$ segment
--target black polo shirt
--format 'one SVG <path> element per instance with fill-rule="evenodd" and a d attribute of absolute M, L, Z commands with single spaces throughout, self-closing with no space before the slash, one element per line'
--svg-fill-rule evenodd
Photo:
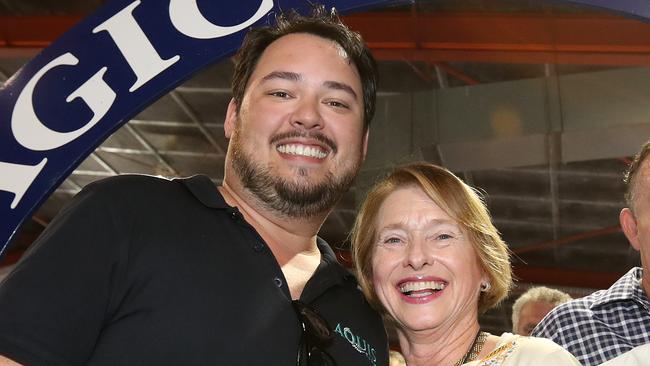
<path fill-rule="evenodd" d="M 173 180 L 131 175 L 111 178 L 89 185 L 63 209 L 0 287 L 0 353 L 27 365 L 295 365 L 301 330 L 282 271 L 266 244 L 236 209 L 227 205 L 212 182 L 204 176 Z M 330 248 L 321 240 L 322 263 L 304 288 L 301 300 L 316 309 L 335 330 L 335 342 L 326 350 L 340 365 L 387 365 L 387 340 L 380 316 L 371 309 L 361 294 L 353 277 L 337 262 Z"/>

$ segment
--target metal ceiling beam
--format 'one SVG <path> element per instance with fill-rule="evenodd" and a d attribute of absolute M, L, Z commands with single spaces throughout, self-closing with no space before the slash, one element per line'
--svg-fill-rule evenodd
<path fill-rule="evenodd" d="M 531 203 L 550 204 L 551 198 L 538 196 L 515 195 L 499 194 L 487 194 L 488 201 L 492 202 L 501 200 L 506 201 L 517 201 Z M 576 199 L 558 198 L 558 204 L 580 205 L 615 208 L 620 208 L 624 207 L 624 203 L 621 201 L 607 201 L 601 200 L 595 201 L 580 199 Z"/>
<path fill-rule="evenodd" d="M 556 247 L 573 243 L 583 240 L 589 239 L 601 236 L 613 234 L 621 232 L 620 226 L 614 226 L 610 227 L 597 229 L 573 235 L 558 239 L 514 249 L 512 254 L 519 255 L 530 252 L 547 250 L 556 248 Z"/>
<path fill-rule="evenodd" d="M 622 65 L 650 65 L 650 25 L 631 19 L 592 13 L 563 15 L 553 14 L 469 13 L 427 13 L 387 11 L 375 13 L 362 13 L 344 17 L 346 23 L 362 33 L 376 57 L 381 60 L 403 60 L 432 62 L 457 61 L 481 62 Z M 0 48 L 45 47 L 80 20 L 80 16 L 12 17 L 0 17 Z"/>
<path fill-rule="evenodd" d="M 467 85 L 475 85 L 479 84 L 479 81 L 466 74 L 466 73 L 444 62 L 435 62 L 436 73 L 439 70 L 443 71 L 452 76 L 462 81 Z"/>
<path fill-rule="evenodd" d="M 565 168 L 556 172 L 562 176 L 566 176 L 583 178 L 587 178 L 622 179 L 622 173 L 607 172 L 603 172 L 582 170 L 570 170 Z M 525 167 L 523 168 L 502 168 L 494 169 L 494 171 L 506 174 L 528 173 L 533 174 L 544 175 L 548 174 L 547 169 Z"/>
<path fill-rule="evenodd" d="M 435 67 L 436 76 L 439 86 L 440 89 L 444 89 L 448 88 L 449 84 L 447 76 L 447 74 L 443 71 L 441 66 L 435 64 L 434 69 Z"/>
<path fill-rule="evenodd" d="M 592 288 L 597 289 L 604 289 L 610 286 L 625 273 L 585 271 L 551 267 L 539 267 L 523 265 L 516 266 L 513 269 L 514 274 L 520 282 L 549 285 Z"/>
<path fill-rule="evenodd" d="M 647 41 L 650 37 L 650 25 L 634 20 L 600 14 L 574 14 L 570 15 L 546 14 L 479 13 L 435 13 L 381 12 L 357 14 L 345 17 L 345 22 L 363 35 L 376 57 L 381 60 L 405 60 L 431 62 L 454 61 L 517 63 L 534 63 L 618 65 L 650 65 L 650 46 Z"/>
<path fill-rule="evenodd" d="M 220 145 L 205 126 L 201 120 L 190 106 L 178 92 L 174 91 L 169 93 L 170 96 L 179 107 L 187 116 L 194 125 L 195 125 L 208 141 L 215 149 L 217 153 L 221 154 L 225 154 L 224 148 L 220 146 Z"/>
<path fill-rule="evenodd" d="M 408 60 L 404 60 L 404 61 L 418 77 L 422 80 L 427 84 L 430 85 L 433 83 L 433 79 L 430 75 L 430 70 L 428 70 L 428 69 L 428 65 L 425 65 L 427 69 L 423 70 L 412 62 Z M 440 77 L 438 77 L 439 82 L 440 81 Z"/>
<path fill-rule="evenodd" d="M 133 127 L 127 124 L 123 127 L 147 150 L 152 154 L 161 166 L 164 169 L 170 174 L 174 175 L 178 175 L 178 173 L 160 153 L 152 144 L 148 142 L 144 136 Z"/>
<path fill-rule="evenodd" d="M 117 175 L 120 173 L 115 169 L 106 161 L 94 152 L 92 154 L 91 152 L 91 157 L 103 168 L 105 169 L 107 174 L 113 175 Z"/>
<path fill-rule="evenodd" d="M 0 47 L 25 48 L 41 48 L 46 47 L 54 40 L 81 20 L 83 16 L 2 16 L 0 19 Z"/>
<path fill-rule="evenodd" d="M 96 151 L 116 154 L 137 155 L 146 155 L 155 156 L 157 152 L 161 156 L 180 157 L 211 158 L 218 159 L 224 158 L 224 154 L 220 153 L 196 152 L 189 151 L 171 150 L 159 150 L 155 151 L 147 149 L 148 150 L 125 148 L 109 147 L 105 146 L 101 146 L 96 149 Z"/>
<path fill-rule="evenodd" d="M 193 123 L 174 121 L 148 120 L 139 120 L 133 119 L 128 122 L 132 125 L 143 126 L 167 127 L 180 128 L 191 128 L 198 129 L 197 125 Z M 206 128 L 224 129 L 222 128 L 224 127 L 223 123 L 215 123 L 203 122 L 201 125 Z"/>
<path fill-rule="evenodd" d="M 536 219 L 538 220 L 513 219 L 494 217 L 492 221 L 496 227 L 502 230 L 506 227 L 519 227 L 526 228 L 533 227 L 547 230 L 549 229 L 553 229 L 553 223 L 546 220 Z M 559 223 L 558 226 L 562 229 L 567 229 L 585 231 L 591 231 L 600 229 L 601 226 L 594 224 L 570 223 Z"/>

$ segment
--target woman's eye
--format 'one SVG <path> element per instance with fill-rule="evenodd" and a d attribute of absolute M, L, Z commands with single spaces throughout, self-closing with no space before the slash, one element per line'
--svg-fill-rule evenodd
<path fill-rule="evenodd" d="M 435 238 L 439 240 L 444 240 L 451 239 L 454 237 L 449 234 L 440 234 Z"/>
<path fill-rule="evenodd" d="M 401 243 L 401 239 L 400 239 L 396 237 L 388 237 L 390 238 L 386 238 L 383 242 L 386 244 L 397 244 Z"/>

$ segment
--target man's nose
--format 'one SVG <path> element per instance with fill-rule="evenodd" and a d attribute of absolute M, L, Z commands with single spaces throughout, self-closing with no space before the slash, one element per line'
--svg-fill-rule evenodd
<path fill-rule="evenodd" d="M 293 113 L 291 119 L 291 124 L 296 128 L 309 130 L 314 129 L 319 129 L 323 127 L 323 120 L 319 109 L 320 105 L 318 101 L 306 97 L 305 99 L 298 101 L 296 108 Z"/>

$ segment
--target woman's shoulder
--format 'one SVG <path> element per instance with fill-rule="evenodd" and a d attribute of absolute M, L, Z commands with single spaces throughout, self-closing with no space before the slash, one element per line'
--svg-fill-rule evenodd
<path fill-rule="evenodd" d="M 569 353 L 557 344 L 547 339 L 521 336 L 508 333 L 504 333 L 500 336 L 500 340 L 495 349 L 491 352 L 478 363 L 478 365 L 546 365 L 550 364 L 569 365 L 580 365 L 578 361 Z"/>

